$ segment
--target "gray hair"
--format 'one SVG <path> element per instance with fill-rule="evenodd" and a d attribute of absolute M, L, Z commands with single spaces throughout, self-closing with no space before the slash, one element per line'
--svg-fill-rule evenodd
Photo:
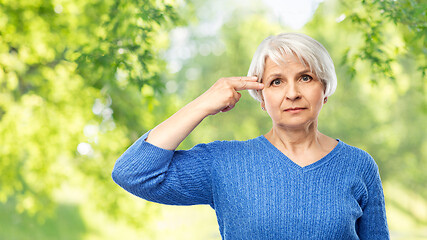
<path fill-rule="evenodd" d="M 262 82 L 266 58 L 269 57 L 277 64 L 284 61 L 284 55 L 296 55 L 303 65 L 308 65 L 311 71 L 319 78 L 323 85 L 325 90 L 325 96 L 327 97 L 331 95 L 335 92 L 337 84 L 337 79 L 333 62 L 329 54 L 322 44 L 310 37 L 306 35 L 298 33 L 281 33 L 281 34 L 270 36 L 263 40 L 256 50 L 249 68 L 248 76 L 258 76 L 258 82 Z M 260 94 L 255 90 L 248 90 L 251 96 L 260 102 L 262 101 Z"/>

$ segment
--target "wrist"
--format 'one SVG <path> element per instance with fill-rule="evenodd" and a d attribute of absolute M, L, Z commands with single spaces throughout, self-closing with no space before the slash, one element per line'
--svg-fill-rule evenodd
<path fill-rule="evenodd" d="M 213 110 L 209 108 L 209 104 L 200 97 L 198 97 L 187 105 L 188 108 L 191 112 L 192 113 L 197 115 L 202 120 L 207 117 L 207 116 L 216 114 L 217 113 Z"/>

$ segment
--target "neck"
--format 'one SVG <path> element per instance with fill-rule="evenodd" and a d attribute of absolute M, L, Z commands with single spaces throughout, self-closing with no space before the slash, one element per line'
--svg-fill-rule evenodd
<path fill-rule="evenodd" d="M 287 152 L 295 153 L 304 152 L 308 149 L 320 145 L 320 139 L 322 135 L 317 129 L 317 122 L 316 122 L 301 128 L 287 128 L 279 126 L 274 125 L 270 132 L 264 136 L 271 141 L 276 147 L 283 150 Z"/>

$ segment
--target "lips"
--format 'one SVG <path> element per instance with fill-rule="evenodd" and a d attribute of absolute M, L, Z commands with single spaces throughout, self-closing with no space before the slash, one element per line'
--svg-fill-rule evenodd
<path fill-rule="evenodd" d="M 298 111 L 303 110 L 308 108 L 298 107 L 291 107 L 293 108 L 288 108 L 283 111 Z"/>
<path fill-rule="evenodd" d="M 308 108 L 298 107 L 293 107 L 291 108 L 287 108 L 286 107 L 285 112 L 292 113 L 298 113 Z"/>

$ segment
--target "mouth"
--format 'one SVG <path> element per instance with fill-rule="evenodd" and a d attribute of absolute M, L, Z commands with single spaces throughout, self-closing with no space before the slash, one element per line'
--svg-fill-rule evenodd
<path fill-rule="evenodd" d="M 291 107 L 293 108 L 288 108 L 283 111 L 287 112 L 298 112 L 306 109 L 308 108 L 298 107 Z"/>

